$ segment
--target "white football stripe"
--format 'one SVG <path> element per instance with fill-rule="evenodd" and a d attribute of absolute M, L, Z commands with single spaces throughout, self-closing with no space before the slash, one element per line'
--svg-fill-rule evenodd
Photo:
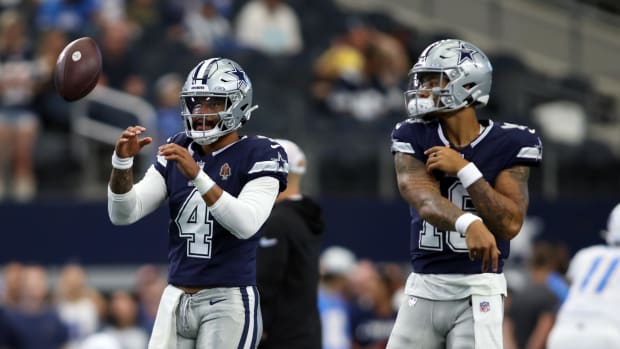
<path fill-rule="evenodd" d="M 283 167 L 280 167 L 280 166 L 277 160 L 271 160 L 267 161 L 260 161 L 255 163 L 248 173 L 249 174 L 267 171 L 279 172 L 288 173 L 288 163 L 285 163 Z"/>
<path fill-rule="evenodd" d="M 415 154 L 415 152 L 412 147 L 410 143 L 405 142 L 401 142 L 393 140 L 392 142 L 391 151 L 394 152 L 399 152 L 411 154 Z"/>
<path fill-rule="evenodd" d="M 532 159 L 536 159 L 536 160 L 540 159 L 541 156 L 539 147 L 522 147 L 517 155 L 517 158 Z"/>

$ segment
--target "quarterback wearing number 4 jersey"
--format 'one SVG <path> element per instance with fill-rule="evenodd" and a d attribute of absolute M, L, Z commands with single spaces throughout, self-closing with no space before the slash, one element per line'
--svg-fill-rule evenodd
<path fill-rule="evenodd" d="M 407 279 L 404 296 L 386 349 L 502 349 L 503 298 L 507 291 L 506 280 L 502 272 L 503 260 L 509 256 L 509 240 L 518 235 L 527 210 L 529 167 L 538 165 L 542 156 L 541 142 L 535 131 L 524 126 L 478 119 L 474 108 L 486 105 L 490 94 L 492 67 L 486 55 L 477 47 L 465 41 L 449 39 L 432 43 L 421 54 L 409 74 L 410 84 L 404 95 L 409 118 L 396 125 L 392 133 L 392 147 L 399 190 L 402 196 L 411 206 L 410 254 L 413 271 Z"/>
<path fill-rule="evenodd" d="M 257 232 L 269 216 L 277 195 L 286 188 L 288 168 L 287 155 L 281 145 L 267 138 L 258 136 L 240 136 L 237 130 L 248 120 L 256 106 L 252 106 L 252 85 L 247 75 L 236 62 L 223 58 L 212 58 L 200 62 L 188 75 L 181 92 L 181 113 L 186 132 L 174 136 L 158 148 L 157 159 L 139 182 L 133 185 L 132 158 L 145 146 L 152 142 L 152 137 L 142 137 L 146 129 L 141 126 L 131 126 L 124 130 L 116 143 L 108 192 L 108 209 L 111 222 L 118 225 L 130 224 L 150 213 L 167 200 L 170 217 L 168 230 L 169 242 L 168 260 L 169 264 L 168 283 L 161 299 L 148 349 L 256 349 L 262 332 L 260 301 L 256 285 Z"/>

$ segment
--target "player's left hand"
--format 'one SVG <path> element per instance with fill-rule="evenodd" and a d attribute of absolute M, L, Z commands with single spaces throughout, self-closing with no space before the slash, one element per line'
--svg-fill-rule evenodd
<path fill-rule="evenodd" d="M 426 150 L 424 154 L 428 156 L 426 164 L 427 171 L 430 173 L 435 170 L 439 170 L 449 175 L 456 176 L 458 171 L 468 164 L 468 161 L 463 158 L 461 154 L 447 146 L 435 146 Z"/>
<path fill-rule="evenodd" d="M 181 172 L 186 178 L 191 179 L 195 179 L 201 169 L 193 158 L 189 153 L 187 149 L 176 144 L 172 143 L 168 143 L 163 145 L 158 148 L 158 155 L 162 156 L 168 161 L 175 161 L 177 166 Z"/>

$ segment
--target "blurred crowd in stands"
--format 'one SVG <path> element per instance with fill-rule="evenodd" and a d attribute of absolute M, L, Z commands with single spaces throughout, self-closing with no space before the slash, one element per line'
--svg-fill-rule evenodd
<path fill-rule="evenodd" d="M 145 349 L 152 328 L 160 297 L 167 283 L 164 268 L 153 265 L 143 265 L 136 268 L 131 284 L 117 288 L 95 288 L 84 267 L 76 263 L 70 263 L 63 266 L 51 277 L 50 269 L 40 265 L 12 262 L 3 266 L 0 282 L 0 348 L 8 342 L 8 348 L 57 348 L 78 349 Z M 385 349 L 403 294 L 403 286 L 410 267 L 395 263 L 380 263 L 357 257 L 348 248 L 332 246 L 322 252 L 320 263 L 321 277 L 319 288 L 318 308 L 321 316 L 323 349 Z M 509 349 L 526 348 L 544 348 L 547 337 L 555 321 L 556 312 L 568 293 L 568 286 L 564 276 L 568 265 L 569 255 L 564 247 L 542 241 L 534 244 L 532 249 L 514 251 L 506 271 L 510 286 L 509 295 L 505 303 L 506 318 L 504 332 L 505 347 Z"/>
<path fill-rule="evenodd" d="M 438 38 L 459 37 L 452 33 L 429 33 L 380 13 L 354 13 L 341 9 L 331 0 L 304 1 L 300 0 L 192 0 L 188 1 L 154 0 L 15 0 L 0 2 L 0 200 L 27 202 L 37 198 L 79 197 L 81 188 L 77 186 L 87 166 L 76 150 L 74 123 L 76 103 L 66 103 L 54 91 L 52 73 L 58 54 L 67 43 L 81 36 L 91 36 L 99 43 L 103 60 L 103 73 L 100 84 L 144 100 L 155 108 L 158 122 L 148 132 L 160 142 L 183 128 L 178 113 L 178 93 L 187 72 L 200 60 L 210 56 L 227 56 L 239 62 L 251 76 L 254 84 L 254 97 L 260 108 L 256 115 L 262 122 L 249 123 L 244 130 L 269 136 L 296 139 L 319 164 L 314 182 L 319 183 L 317 195 L 378 197 L 381 186 L 390 188 L 390 176 L 381 176 L 382 157 L 389 152 L 389 133 L 393 125 L 404 118 L 402 91 L 406 87 L 408 70 L 421 49 Z M 571 176 L 551 176 L 555 191 L 584 194 L 612 191 L 620 186 L 615 176 L 600 174 L 592 182 L 592 174 L 620 168 L 619 156 L 607 143 L 589 136 L 587 126 L 596 121 L 604 125 L 618 122 L 613 98 L 595 90 L 588 80 L 580 77 L 552 78 L 523 64 L 516 55 L 490 52 L 494 68 L 494 91 L 484 116 L 542 128 L 546 154 L 551 154 L 556 168 L 552 174 L 570 171 Z M 89 116 L 115 127 L 123 128 L 138 121 L 113 105 L 87 107 Z M 94 140 L 88 140 L 96 146 L 90 157 L 107 165 L 111 146 Z M 102 165 L 94 184 L 104 188 L 109 168 Z M 538 193 L 543 185 L 540 173 L 533 173 L 533 192 Z"/>

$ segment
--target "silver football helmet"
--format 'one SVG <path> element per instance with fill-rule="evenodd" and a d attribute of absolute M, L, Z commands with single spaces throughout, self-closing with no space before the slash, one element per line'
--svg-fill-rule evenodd
<path fill-rule="evenodd" d="M 409 87 L 404 94 L 406 106 L 409 117 L 428 120 L 431 113 L 440 112 L 451 112 L 470 105 L 483 106 L 488 103 L 492 77 L 492 66 L 486 55 L 477 47 L 466 41 L 450 39 L 435 42 L 425 48 L 412 68 L 409 73 Z M 424 83 L 428 79 L 429 75 L 433 76 L 439 81 L 434 87 Z"/>
<path fill-rule="evenodd" d="M 191 138 L 197 143 L 204 145 L 213 143 L 223 136 L 239 128 L 250 118 L 252 111 L 259 107 L 252 105 L 252 85 L 249 78 L 239 64 L 229 59 L 223 58 L 211 58 L 200 62 L 197 66 L 190 71 L 180 93 L 182 115 L 187 136 Z M 224 111 L 214 114 L 193 114 L 193 108 L 197 102 L 197 97 L 224 98 L 226 102 Z M 207 116 L 218 115 L 220 121 L 210 130 L 197 130 L 194 126 L 200 117 L 205 124 Z"/>

